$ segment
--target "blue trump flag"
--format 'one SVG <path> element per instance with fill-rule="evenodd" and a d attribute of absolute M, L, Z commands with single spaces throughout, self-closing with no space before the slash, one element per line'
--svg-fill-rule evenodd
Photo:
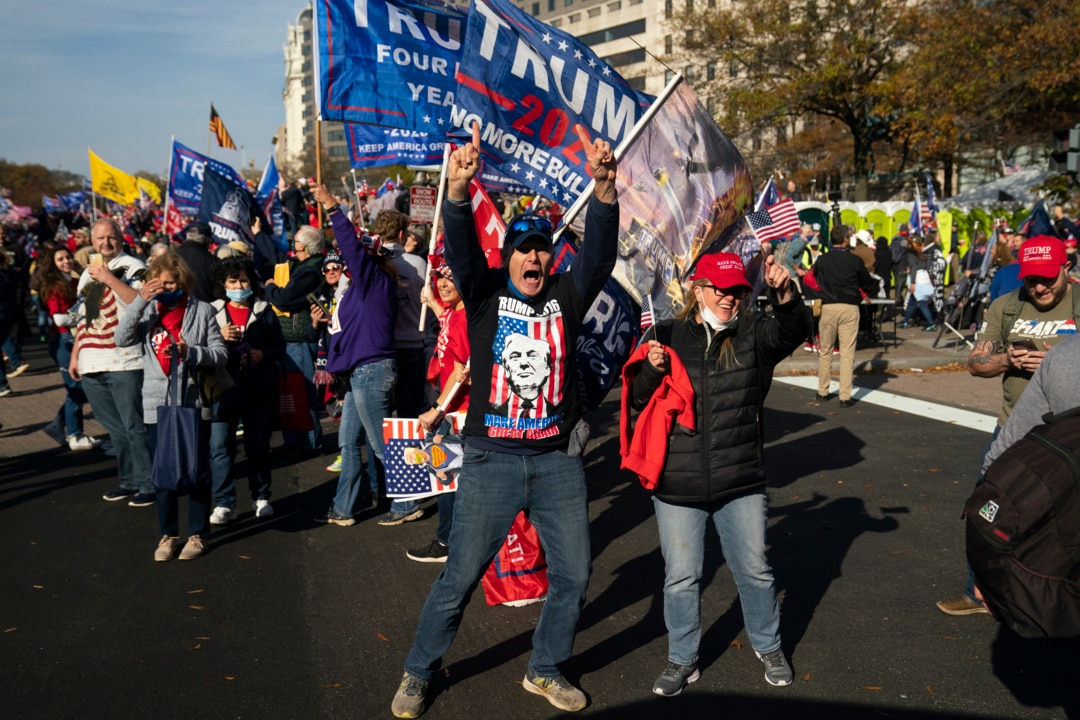
<path fill-rule="evenodd" d="M 191 215 L 199 213 L 204 181 L 205 170 L 208 166 L 221 175 L 230 179 L 237 184 L 244 185 L 244 180 L 232 167 L 196 152 L 173 140 L 172 157 L 167 192 L 171 202 L 182 214 Z"/>
<path fill-rule="evenodd" d="M 57 214 L 65 211 L 65 205 L 58 198 L 54 198 L 43 194 L 42 201 L 44 211 L 49 214 Z"/>
<path fill-rule="evenodd" d="M 506 0 L 473 0 L 466 33 L 465 49 L 457 75 L 459 85 L 451 119 L 452 131 L 470 132 L 474 121 L 481 123 L 481 151 L 486 162 L 498 164 L 498 170 L 554 201 L 570 205 L 589 185 L 586 157 L 574 126 L 583 125 L 591 139 L 598 136 L 616 146 L 630 131 L 648 107 L 652 99 L 636 92 L 626 81 L 579 40 L 532 17 Z"/>
<path fill-rule="evenodd" d="M 240 240 L 252 246 L 254 238 L 251 228 L 252 220 L 259 217 L 264 227 L 269 227 L 259 205 L 243 183 L 238 183 L 232 178 L 218 172 L 213 166 L 208 166 L 204 173 L 198 219 L 209 224 L 212 235 L 217 243 L 224 244 Z"/>
<path fill-rule="evenodd" d="M 456 86 L 454 72 L 461 55 L 461 40 L 467 16 L 465 10 L 450 3 L 401 0 L 320 0 L 315 7 L 318 105 L 322 119 L 371 124 L 439 134 L 445 132 Z"/>
<path fill-rule="evenodd" d="M 1028 238 L 1040 235 L 1046 235 L 1054 237 L 1058 236 L 1054 229 L 1044 200 L 1039 200 L 1034 207 L 1028 217 L 1024 220 L 1019 229 L 1019 233 Z"/>
<path fill-rule="evenodd" d="M 593 410 L 597 408 L 620 375 L 622 368 L 638 340 L 640 326 L 628 294 L 617 282 L 609 278 L 583 320 L 576 347 L 578 360 L 577 364 L 582 401 L 586 409 Z M 563 272 L 569 269 L 577 252 L 575 247 L 563 237 L 555 247 L 555 272 Z"/>
<path fill-rule="evenodd" d="M 288 251 L 288 244 L 285 227 L 284 215 L 279 195 L 279 188 L 280 176 L 276 167 L 275 156 L 271 153 L 259 184 L 255 193 L 255 199 L 258 203 L 264 216 L 269 219 L 271 226 L 264 229 L 274 238 L 275 245 L 279 250 Z"/>
<path fill-rule="evenodd" d="M 351 123 L 346 125 L 346 131 L 350 153 L 350 165 L 356 169 L 386 166 L 397 164 L 430 166 L 441 165 L 445 144 L 443 135 L 400 129 Z"/>

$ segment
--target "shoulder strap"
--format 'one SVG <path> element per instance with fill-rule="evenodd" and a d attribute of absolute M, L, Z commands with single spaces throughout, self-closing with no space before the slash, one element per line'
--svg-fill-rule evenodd
<path fill-rule="evenodd" d="M 1021 295 L 1025 295 L 1022 287 L 1012 291 L 1006 296 L 1007 300 L 1002 316 L 1002 328 L 1001 337 L 1003 343 L 1007 342 L 1009 335 L 1023 305 L 1025 298 Z"/>

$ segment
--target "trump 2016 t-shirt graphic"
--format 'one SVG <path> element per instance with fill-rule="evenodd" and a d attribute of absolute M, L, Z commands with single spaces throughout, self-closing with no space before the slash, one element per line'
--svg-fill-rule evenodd
<path fill-rule="evenodd" d="M 557 298 L 550 299 L 539 311 L 514 297 L 499 297 L 498 323 L 492 349 L 493 355 L 490 402 L 495 413 L 484 414 L 488 437 L 538 439 L 557 435 L 562 413 L 548 414 L 549 408 L 558 407 L 562 401 L 567 359 L 565 330 L 562 311 Z"/>

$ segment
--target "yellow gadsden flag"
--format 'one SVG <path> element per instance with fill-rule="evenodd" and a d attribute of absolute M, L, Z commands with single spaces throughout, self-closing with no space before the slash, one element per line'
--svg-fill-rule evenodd
<path fill-rule="evenodd" d="M 137 178 L 118 169 L 102 161 L 92 150 L 88 150 L 91 175 L 92 190 L 102 196 L 124 205 L 134 204 L 139 198 Z"/>
<path fill-rule="evenodd" d="M 141 177 L 136 177 L 137 189 L 140 189 L 145 192 L 148 197 L 152 199 L 155 204 L 161 205 L 162 201 L 162 195 L 160 190 L 156 184 L 151 181 Z"/>

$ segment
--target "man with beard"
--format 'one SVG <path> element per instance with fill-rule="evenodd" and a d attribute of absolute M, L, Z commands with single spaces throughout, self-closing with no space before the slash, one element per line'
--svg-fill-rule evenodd
<path fill-rule="evenodd" d="M 1066 273 L 1067 261 L 1064 243 L 1055 236 L 1035 236 L 1024 242 L 1019 249 L 1019 277 L 1023 286 L 995 300 L 986 311 L 978 340 L 967 361 L 970 373 L 978 377 L 1002 377 L 1003 402 L 995 430 L 984 452 L 985 456 L 1049 349 L 1063 339 L 1077 336 L 1076 322 L 1080 312 L 1080 290 L 1068 282 Z M 953 600 L 936 602 L 938 609 L 947 614 L 957 616 L 986 613 L 985 607 L 975 599 L 973 577 L 969 569 L 967 585 L 962 596 Z M 977 483 L 983 478 L 980 471 Z"/>

